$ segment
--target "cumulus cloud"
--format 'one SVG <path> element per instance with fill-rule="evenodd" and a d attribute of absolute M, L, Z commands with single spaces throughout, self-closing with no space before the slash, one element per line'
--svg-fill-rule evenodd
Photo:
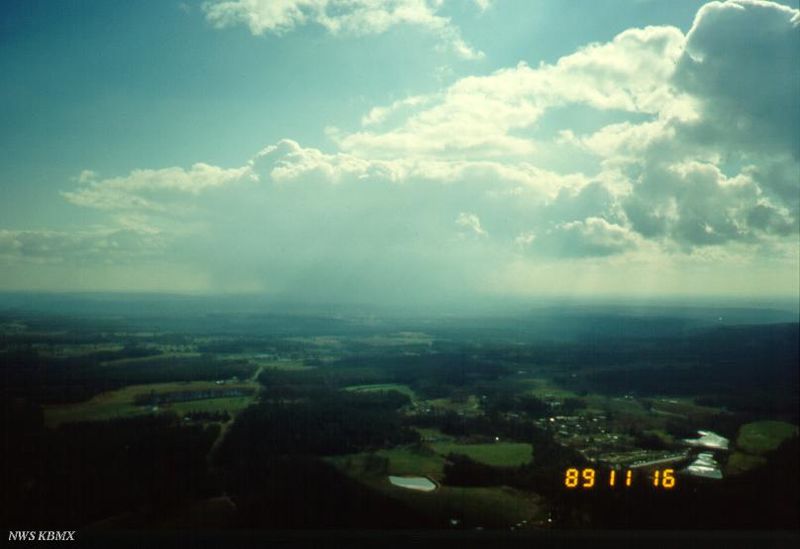
<path fill-rule="evenodd" d="M 637 236 L 627 228 L 613 224 L 601 218 L 591 217 L 583 220 L 561 223 L 534 238 L 525 238 L 536 253 L 566 257 L 592 257 L 613 255 L 634 249 L 637 245 Z"/>
<path fill-rule="evenodd" d="M 583 144 L 615 159 L 632 181 L 631 193 L 621 200 L 633 228 L 645 237 L 671 240 L 686 249 L 736 242 L 769 245 L 777 238 L 797 238 L 800 203 L 800 116 L 800 68 L 795 60 L 800 47 L 800 12 L 779 4 L 754 0 L 734 0 L 724 3 L 710 2 L 698 12 L 670 81 L 679 92 L 690 94 L 696 106 L 695 117 L 607 127 L 585 140 Z"/>
<path fill-rule="evenodd" d="M 727 2 L 710 2 L 700 9 L 687 36 L 687 44 L 679 60 L 673 80 L 675 85 L 699 98 L 705 116 L 687 130 L 687 136 L 694 136 L 694 142 L 701 145 L 724 142 L 732 147 L 745 147 L 750 151 L 771 154 L 779 152 L 800 157 L 800 80 L 798 76 L 798 53 L 800 49 L 800 11 L 777 3 L 758 0 L 732 0 Z"/>
<path fill-rule="evenodd" d="M 411 181 L 464 182 L 489 179 L 487 196 L 536 195 L 542 219 L 551 225 L 578 222 L 598 233 L 598 222 L 586 226 L 587 218 L 632 228 L 644 237 L 671 238 L 688 245 L 703 245 L 752 236 L 755 230 L 784 232 L 796 222 L 796 179 L 787 165 L 778 161 L 752 163 L 729 177 L 718 164 L 724 139 L 712 141 L 700 155 L 684 142 L 718 124 L 716 132 L 731 134 L 725 125 L 738 116 L 749 129 L 762 122 L 765 128 L 776 128 L 774 138 L 790 148 L 800 126 L 791 122 L 799 104 L 792 93 L 798 70 L 788 65 L 797 37 L 798 11 L 758 0 L 737 0 L 723 4 L 713 2 L 700 10 L 687 37 L 673 26 L 626 30 L 607 43 L 590 44 L 550 65 L 530 66 L 523 64 L 482 77 L 462 78 L 438 94 L 411 97 L 368 111 L 361 124 L 376 128 L 343 135 L 331 132 L 341 151 L 329 154 L 287 139 L 266 148 L 241 167 L 228 169 L 198 163 L 190 169 L 140 170 L 122 178 L 100 179 L 90 171 L 80 175 L 81 188 L 63 194 L 72 203 L 102 208 L 157 208 L 148 195 L 156 190 L 195 193 L 246 179 L 284 183 L 316 179 L 336 184 L 347 181 Z M 601 157 L 603 169 L 592 177 L 544 170 L 534 163 L 540 144 L 517 133 L 536 124 L 545 112 L 570 104 L 647 116 L 649 120 L 612 123 L 584 136 L 563 129 L 557 141 Z M 247 16 L 253 32 L 281 32 L 315 18 L 337 32 L 361 17 L 389 25 L 394 19 L 374 15 L 390 8 L 384 3 L 352 3 L 334 15 L 327 15 L 328 2 L 307 0 L 278 3 L 228 2 L 205 5 L 209 17 L 222 25 Z M 433 8 L 424 2 L 411 5 L 391 4 L 392 13 L 418 22 L 429 21 Z M 740 53 L 728 37 L 731 31 L 749 34 Z M 765 72 L 756 72 L 754 60 L 765 57 L 775 65 Z M 782 105 L 788 115 L 780 120 L 758 116 L 780 111 Z M 744 56 L 744 73 L 735 73 L 738 61 Z M 561 226 L 575 232 L 579 225 Z"/>
<path fill-rule="evenodd" d="M 670 26 L 626 30 L 607 43 L 589 45 L 551 65 L 531 67 L 522 62 L 513 68 L 499 70 L 488 76 L 462 78 L 440 93 L 425 98 L 415 97 L 413 103 L 424 105 L 423 109 L 413 112 L 394 127 L 380 131 L 364 130 L 340 137 L 337 142 L 344 151 L 372 157 L 421 156 L 481 157 L 536 156 L 536 142 L 517 134 L 522 130 L 533 127 L 546 111 L 562 105 L 580 104 L 599 109 L 651 114 L 677 109 L 675 105 L 683 105 L 684 112 L 692 107 L 670 89 L 669 78 L 682 51 L 685 36 L 677 29 Z M 402 102 L 396 102 L 366 118 L 370 124 L 382 120 L 381 113 L 395 111 Z"/>
<path fill-rule="evenodd" d="M 336 183 L 348 178 L 362 179 L 370 176 L 382 178 L 395 179 L 399 166 L 390 162 L 376 162 L 346 154 L 328 154 L 314 148 L 303 148 L 295 140 L 285 139 L 276 144 L 266 147 L 248 162 L 247 169 L 256 180 L 268 179 L 280 183 L 301 180 L 305 177 L 316 177 L 331 183 Z"/>
<path fill-rule="evenodd" d="M 725 243 L 732 240 L 755 241 L 763 232 L 786 236 L 797 230 L 797 218 L 784 206 L 771 201 L 764 193 L 752 169 L 746 169 L 735 176 L 728 177 L 712 164 L 693 161 L 658 167 L 651 167 L 634 192 L 625 200 L 625 210 L 635 229 L 644 236 L 654 238 L 668 236 L 680 244 L 691 247 Z"/>
<path fill-rule="evenodd" d="M 669 248 L 671 242 L 687 253 L 696 248 L 741 243 L 769 250 L 780 237 L 797 240 L 800 205 L 800 118 L 800 69 L 795 60 L 800 47 L 800 12 L 782 5 L 754 0 L 707 3 L 698 13 L 668 82 L 684 107 L 674 106 L 650 121 L 613 123 L 583 137 L 566 130 L 561 141 L 598 155 L 606 170 L 619 172 L 628 182 L 627 191 L 617 194 L 631 228 L 644 237 L 657 240 Z"/>
<path fill-rule="evenodd" d="M 114 217 L 112 227 L 77 234 L 0 232 L 0 254 L 11 257 L 43 258 L 61 248 L 65 257 L 78 257 L 83 247 L 100 258 L 102 249 L 117 258 L 158 252 L 208 274 L 211 287 L 246 287 L 293 294 L 343 295 L 404 300 L 408 293 L 434 297 L 443 287 L 454 292 L 543 282 L 548 264 L 563 280 L 582 265 L 601 265 L 610 288 L 620 279 L 614 272 L 640 273 L 675 273 L 767 261 L 796 272 L 800 211 L 800 182 L 797 149 L 800 68 L 796 63 L 799 11 L 766 2 L 736 0 L 704 6 L 687 35 L 672 26 L 625 30 L 607 43 L 589 44 L 551 64 L 532 67 L 524 63 L 485 75 L 461 78 L 436 94 L 416 95 L 365 111 L 358 132 L 329 131 L 334 147 L 325 151 L 284 138 L 230 168 L 199 163 L 190 167 L 140 170 L 108 179 L 86 169 L 62 196 L 73 205 L 94 208 Z M 336 11 L 332 2 L 225 2 L 206 5 L 206 13 L 215 24 L 247 23 L 254 32 L 284 32 L 315 21 L 334 33 L 347 32 L 356 11 L 385 9 L 392 16 L 376 26 L 397 24 L 393 15 L 404 2 L 352 2 Z M 555 123 L 563 112 L 585 114 L 597 121 L 583 129 Z M 434 16 L 439 4 L 418 2 Z"/>
<path fill-rule="evenodd" d="M 75 205 L 107 210 L 164 210 L 164 197 L 171 193 L 178 196 L 185 194 L 198 194 L 208 189 L 225 185 L 238 180 L 247 174 L 247 168 L 225 169 L 203 163 L 197 163 L 189 169 L 175 167 L 154 170 L 150 169 L 135 170 L 127 176 L 102 179 L 92 170 L 84 170 L 77 179 L 81 185 L 77 190 L 61 192 L 65 199 Z"/>
<path fill-rule="evenodd" d="M 465 59 L 478 59 L 485 55 L 467 44 L 449 18 L 437 14 L 441 6 L 441 1 L 417 0 L 222 0 L 214 2 L 207 2 L 202 6 L 208 21 L 220 28 L 243 24 L 247 26 L 253 35 L 261 35 L 267 33 L 279 35 L 310 23 L 318 24 L 333 35 L 361 35 L 380 34 L 397 25 L 407 25 L 419 27 L 435 33 L 456 54 Z M 488 5 L 484 2 L 477 4 L 482 10 Z"/>
<path fill-rule="evenodd" d="M 384 107 L 379 106 L 373 108 L 362 118 L 361 122 L 363 126 L 368 126 L 383 123 L 391 116 L 399 112 L 421 105 L 430 100 L 429 97 L 420 95 L 416 96 L 411 96 L 404 99 L 395 101 L 391 105 Z"/>
<path fill-rule="evenodd" d="M 38 263 L 128 263 L 135 260 L 160 257 L 166 248 L 166 236 L 154 228 L 122 226 L 98 227 L 76 231 L 34 230 L 0 230 L 0 256 L 8 260 L 32 261 Z"/>

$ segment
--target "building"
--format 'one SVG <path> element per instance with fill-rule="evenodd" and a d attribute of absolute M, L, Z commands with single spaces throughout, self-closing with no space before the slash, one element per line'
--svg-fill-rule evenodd
<path fill-rule="evenodd" d="M 697 433 L 701 436 L 696 439 L 684 439 L 685 443 L 691 446 L 720 450 L 729 450 L 729 441 L 728 439 L 710 431 L 703 431 L 701 430 Z"/>
<path fill-rule="evenodd" d="M 704 452 L 698 455 L 694 462 L 682 471 L 693 476 L 714 479 L 722 479 L 723 477 L 721 470 L 712 453 Z"/>

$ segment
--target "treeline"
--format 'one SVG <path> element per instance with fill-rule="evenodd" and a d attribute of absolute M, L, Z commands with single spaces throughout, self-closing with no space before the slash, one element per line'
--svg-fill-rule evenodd
<path fill-rule="evenodd" d="M 477 435 L 490 438 L 499 437 L 504 440 L 528 443 L 532 444 L 534 450 L 532 463 L 539 468 L 557 468 L 570 463 L 583 463 L 584 460 L 577 451 L 557 443 L 549 431 L 539 427 L 527 420 L 505 419 L 499 417 L 477 416 L 463 416 L 453 412 L 438 413 L 408 418 L 408 422 L 420 427 L 436 428 L 448 435 L 456 437 L 467 437 L 473 435 Z"/>
<path fill-rule="evenodd" d="M 302 342 L 276 338 L 242 337 L 229 336 L 227 337 L 220 337 L 215 340 L 200 343 L 196 346 L 199 352 L 220 354 L 243 353 L 280 354 L 299 353 L 303 353 L 306 349 L 307 345 Z"/>
<path fill-rule="evenodd" d="M 302 400 L 292 401 L 267 399 L 243 411 L 228 432 L 218 456 L 222 463 L 233 463 L 244 454 L 257 461 L 271 455 L 301 454 L 323 456 L 350 453 L 419 441 L 417 432 L 403 425 L 396 410 L 408 402 L 408 397 L 396 391 L 369 393 L 336 392 L 317 388 L 307 392 Z"/>
<path fill-rule="evenodd" d="M 564 399 L 556 406 L 552 406 L 536 396 L 529 394 L 522 394 L 506 388 L 494 388 L 479 386 L 475 388 L 481 395 L 481 406 L 485 414 L 491 417 L 505 413 L 515 413 L 523 415 L 531 419 L 546 417 L 554 415 L 572 415 L 578 410 L 586 408 L 586 403 L 580 398 L 569 397 Z"/>
<path fill-rule="evenodd" d="M 431 527 L 435 525 L 429 519 L 395 500 L 374 491 L 347 477 L 323 460 L 324 456 L 348 454 L 419 442 L 419 434 L 403 422 L 398 410 L 409 403 L 408 396 L 396 391 L 351 392 L 340 389 L 363 380 L 364 369 L 340 367 L 300 371 L 265 370 L 258 379 L 264 386 L 261 400 L 238 415 L 214 456 L 214 462 L 224 473 L 226 491 L 236 503 L 241 526 L 263 528 L 374 528 Z"/>
<path fill-rule="evenodd" d="M 557 496 L 563 489 L 563 479 L 564 471 L 570 467 L 582 467 L 586 465 L 586 461 L 580 456 L 562 459 L 554 463 L 542 464 L 537 462 L 514 467 L 502 467 L 492 466 L 477 462 L 467 456 L 458 454 L 449 454 L 444 469 L 444 484 L 451 486 L 468 486 L 472 487 L 491 486 L 507 486 L 533 492 L 548 497 Z"/>
<path fill-rule="evenodd" d="M 320 364 L 314 370 L 290 371 L 266 368 L 261 373 L 258 380 L 265 388 L 267 395 L 288 397 L 304 392 L 308 386 L 322 386 L 330 388 L 341 388 L 353 385 L 384 383 L 395 383 L 407 385 L 422 397 L 428 399 L 449 397 L 477 392 L 495 392 L 499 390 L 491 384 L 501 382 L 502 378 L 508 374 L 509 368 L 496 362 L 479 359 L 465 353 L 432 354 L 418 356 L 408 355 L 373 355 L 355 356 L 325 364 Z"/>
<path fill-rule="evenodd" d="M 206 455 L 219 432 L 219 426 L 182 425 L 177 417 L 169 415 L 147 416 L 118 420 L 64 425 L 55 430 L 43 428 L 39 407 L 21 402 L 5 401 L 2 412 L 2 429 L 8 443 L 0 455 L 0 471 L 2 487 L 2 524 L 12 528 L 78 528 L 120 513 L 134 512 L 153 517 L 190 499 L 208 497 L 219 492 L 218 483 L 207 468 Z"/>
<path fill-rule="evenodd" d="M 183 418 L 195 421 L 205 421 L 209 422 L 213 421 L 225 423 L 231 419 L 231 415 L 227 410 L 215 411 L 203 411 L 194 410 L 183 414 Z"/>
<path fill-rule="evenodd" d="M 201 400 L 217 398 L 248 396 L 254 393 L 255 389 L 248 387 L 229 387 L 225 388 L 221 388 L 202 390 L 192 390 L 161 392 L 152 391 L 144 394 L 139 394 L 134 397 L 134 404 L 141 406 L 148 405 L 155 405 L 174 402 L 183 402 L 195 400 Z"/>
<path fill-rule="evenodd" d="M 685 339 L 668 341 L 675 349 L 675 361 L 668 365 L 590 371 L 578 377 L 574 384 L 590 390 L 607 394 L 623 394 L 633 392 L 641 396 L 668 394 L 694 396 L 698 404 L 724 407 L 736 411 L 797 419 L 800 378 L 797 366 L 800 343 L 800 326 L 795 323 L 778 325 L 725 327 L 697 334 Z"/>
<path fill-rule="evenodd" d="M 41 403 L 75 402 L 85 400 L 101 392 L 134 384 L 159 383 L 165 382 L 227 379 L 235 376 L 246 378 L 252 374 L 254 367 L 245 361 L 223 360 L 212 357 L 182 357 L 156 356 L 128 362 L 106 363 L 107 353 L 73 357 L 49 357 L 30 349 L 0 353 L 0 374 L 4 381 L 0 396 L 29 398 Z"/>
<path fill-rule="evenodd" d="M 267 398 L 273 397 L 299 395 L 312 388 L 326 388 L 330 389 L 343 388 L 347 386 L 391 382 L 391 377 L 373 369 L 348 367 L 344 366 L 327 366 L 306 370 L 282 370 L 271 368 L 264 368 L 257 379 L 264 387 Z"/>
<path fill-rule="evenodd" d="M 433 526 L 429 520 L 394 500 L 381 495 L 348 478 L 319 458 L 326 456 L 353 453 L 418 442 L 418 433 L 402 423 L 397 410 L 409 402 L 408 397 L 396 391 L 360 393 L 341 391 L 321 385 L 295 386 L 292 398 L 265 398 L 238 415 L 215 455 L 215 463 L 225 473 L 225 489 L 236 501 L 242 527 L 309 528 L 384 528 Z"/>
<path fill-rule="evenodd" d="M 429 516 L 344 475 L 329 464 L 315 456 L 293 455 L 268 455 L 261 461 L 254 461 L 244 454 L 238 462 L 225 468 L 226 489 L 236 503 L 238 521 L 236 526 L 242 528 L 293 530 L 326 529 L 384 530 L 405 528 L 426 529 L 442 527 Z"/>
<path fill-rule="evenodd" d="M 482 382 L 497 380 L 509 373 L 509 367 L 493 360 L 488 360 L 466 352 L 449 352 L 414 355 L 393 354 L 389 355 L 359 355 L 336 361 L 325 367 L 333 371 L 340 369 L 352 372 L 362 370 L 378 372 L 382 383 L 390 382 L 410 385 L 419 395 L 430 399 L 447 397 L 454 391 Z"/>

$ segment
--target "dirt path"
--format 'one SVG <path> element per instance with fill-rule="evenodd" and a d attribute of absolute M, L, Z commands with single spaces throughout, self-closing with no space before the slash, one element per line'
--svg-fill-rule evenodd
<path fill-rule="evenodd" d="M 210 448 L 207 454 L 207 460 L 209 467 L 213 468 L 213 457 L 222 443 L 231 425 L 235 422 L 237 414 L 231 417 L 231 419 L 226 422 L 222 423 L 220 431 L 217 437 Z M 248 382 L 257 383 L 258 377 L 265 367 L 261 364 L 256 370 L 252 376 L 248 378 Z M 258 386 L 256 395 L 262 389 Z"/>
<path fill-rule="evenodd" d="M 264 369 L 264 365 L 260 365 L 256 370 L 254 374 L 249 378 L 249 381 L 253 382 L 257 382 L 258 377 Z"/>

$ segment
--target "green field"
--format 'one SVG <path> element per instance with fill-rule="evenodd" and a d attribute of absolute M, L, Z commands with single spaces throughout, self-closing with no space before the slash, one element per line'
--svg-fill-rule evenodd
<path fill-rule="evenodd" d="M 544 378 L 525 378 L 518 381 L 523 382 L 532 386 L 528 392 L 533 395 L 539 398 L 547 397 L 564 398 L 569 398 L 577 396 L 575 392 L 561 388 L 549 380 Z"/>
<path fill-rule="evenodd" d="M 465 455 L 474 461 L 493 466 L 508 467 L 523 465 L 530 462 L 532 458 L 532 446 L 526 443 L 504 442 L 498 442 L 478 444 L 464 444 L 453 442 L 436 442 L 429 445 L 439 455 L 446 456 L 451 453 Z"/>
<path fill-rule="evenodd" d="M 387 474 L 394 475 L 408 475 L 427 476 L 434 480 L 440 481 L 443 477 L 443 470 L 445 461 L 443 457 L 439 455 L 409 448 L 395 448 L 397 449 L 381 450 L 375 453 L 378 455 L 389 459 Z"/>
<path fill-rule="evenodd" d="M 598 409 L 611 412 L 613 414 L 618 414 L 639 417 L 646 417 L 654 415 L 647 411 L 638 400 L 628 399 L 621 397 L 609 397 L 597 394 L 591 394 L 583 398 L 589 408 Z"/>
<path fill-rule="evenodd" d="M 451 441 L 455 440 L 455 437 L 442 433 L 439 429 L 431 428 L 413 427 L 419 433 L 423 440 L 430 439 L 437 441 Z"/>
<path fill-rule="evenodd" d="M 758 455 L 775 449 L 785 440 L 797 435 L 798 431 L 797 426 L 785 422 L 777 421 L 761 421 L 745 424 L 740 428 L 737 441 L 737 445 L 739 449 L 745 452 Z"/>
<path fill-rule="evenodd" d="M 461 412 L 467 414 L 476 414 L 480 409 L 480 401 L 476 395 L 470 395 L 463 401 L 456 401 L 449 398 L 442 398 L 425 401 L 428 405 L 435 409 L 456 412 Z"/>
<path fill-rule="evenodd" d="M 369 478 L 384 479 L 387 475 L 408 476 L 426 476 L 438 482 L 442 481 L 445 459 L 429 450 L 406 447 L 405 448 L 383 449 L 373 453 L 362 453 L 331 457 L 326 459 L 348 475 L 358 479 Z M 385 466 L 375 467 L 376 459 L 378 463 L 385 463 Z"/>
<path fill-rule="evenodd" d="M 403 384 L 397 384 L 390 383 L 386 384 L 376 384 L 356 385 L 345 387 L 345 391 L 358 392 L 367 392 L 390 391 L 396 391 L 406 395 L 412 400 L 416 400 L 416 394 L 411 388 Z"/>
<path fill-rule="evenodd" d="M 310 337 L 287 337 L 285 341 L 290 341 L 302 343 L 322 348 L 328 348 L 338 350 L 343 345 L 342 338 L 331 336 L 312 336 Z"/>
<path fill-rule="evenodd" d="M 373 455 L 388 459 L 387 469 L 370 469 L 370 454 L 356 454 L 326 458 L 344 473 L 375 490 L 399 500 L 433 518 L 443 526 L 449 526 L 449 520 L 455 518 L 467 525 L 491 528 L 504 528 L 527 521 L 524 526 L 530 527 L 535 520 L 540 520 L 544 511 L 539 499 L 536 495 L 505 487 L 459 487 L 442 485 L 434 492 L 421 493 L 394 486 L 388 481 L 388 475 L 402 475 L 425 476 L 441 484 L 444 461 L 443 456 L 417 451 L 411 448 L 398 448 L 378 451 Z"/>
<path fill-rule="evenodd" d="M 419 332 L 400 332 L 392 334 L 371 336 L 366 338 L 362 338 L 355 340 L 360 343 L 377 347 L 432 345 L 434 338 L 427 334 Z"/>
<path fill-rule="evenodd" d="M 766 462 L 765 458 L 748 454 L 741 452 L 734 452 L 729 458 L 725 470 L 726 474 L 731 475 L 739 474 L 762 465 Z"/>
<path fill-rule="evenodd" d="M 314 369 L 314 367 L 306 365 L 303 360 L 280 359 L 281 360 L 266 360 L 254 359 L 252 362 L 263 368 L 287 371 L 298 371 Z M 248 355 L 241 355 L 246 357 Z"/>
<path fill-rule="evenodd" d="M 501 442 L 478 444 L 464 444 L 451 441 L 428 443 L 424 448 L 406 447 L 378 450 L 374 455 L 388 460 L 386 468 L 381 474 L 426 476 L 438 481 L 443 480 L 443 470 L 447 455 L 451 453 L 465 455 L 477 462 L 492 466 L 505 467 L 522 465 L 530 462 L 532 455 L 532 445 L 525 443 Z M 354 454 L 341 458 L 337 458 L 333 461 L 355 477 L 368 472 L 368 454 Z"/>
<path fill-rule="evenodd" d="M 179 414 L 183 414 L 189 411 L 207 411 L 211 412 L 227 410 L 232 414 L 248 406 L 255 399 L 255 395 L 217 398 L 170 403 L 159 407 L 155 410 L 149 406 L 139 406 L 134 403 L 136 397 L 142 395 L 182 391 L 199 391 L 224 388 L 232 389 L 239 388 L 255 388 L 256 384 L 248 383 L 227 384 L 222 387 L 210 381 L 196 381 L 192 382 L 177 382 L 128 386 L 118 390 L 104 392 L 84 402 L 60 405 L 49 405 L 44 407 L 45 424 L 50 427 L 55 427 L 63 423 L 86 421 L 98 421 L 172 410 Z"/>
<path fill-rule="evenodd" d="M 132 365 L 149 363 L 155 361 L 163 361 L 167 359 L 176 359 L 199 358 L 203 356 L 201 353 L 195 352 L 172 352 L 168 353 L 140 357 L 122 358 L 104 362 L 105 365 L 110 366 Z"/>
<path fill-rule="evenodd" d="M 176 413 L 180 416 L 193 412 L 221 412 L 226 411 L 233 415 L 253 404 L 253 396 L 241 396 L 239 397 L 227 397 L 188 401 L 171 403 L 162 409 L 166 411 L 172 411 Z"/>

